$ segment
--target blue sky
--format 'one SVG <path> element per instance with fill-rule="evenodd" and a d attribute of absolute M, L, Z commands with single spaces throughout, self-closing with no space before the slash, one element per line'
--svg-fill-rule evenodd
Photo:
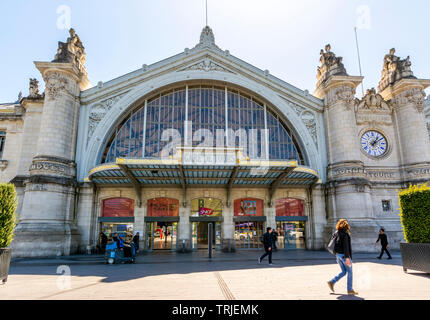
<path fill-rule="evenodd" d="M 327 0 L 323 1 L 307 0 L 296 1 L 284 0 L 209 0 L 209 24 L 213 29 L 218 46 L 263 70 L 268 69 L 274 75 L 303 90 L 315 91 L 316 69 L 319 64 L 319 52 L 327 43 L 331 44 L 333 52 L 344 58 L 345 67 L 350 75 L 359 75 L 354 33 L 354 28 L 357 24 L 365 89 L 377 86 L 380 78 L 383 56 L 394 46 L 402 59 L 410 54 L 413 72 L 419 78 L 430 78 L 429 1 L 415 0 L 406 1 L 394 0 Z M 151 64 L 183 51 L 187 47 L 191 48 L 198 42 L 201 31 L 205 24 L 205 0 L 86 0 L 45 0 L 41 1 L 19 0 L 1 0 L 0 5 L 0 72 L 0 102 L 11 102 L 16 100 L 20 90 L 27 96 L 29 78 L 34 77 L 43 82 L 32 61 L 51 61 L 55 56 L 58 41 L 66 41 L 69 32 L 62 28 L 64 12 L 56 13 L 64 5 L 70 8 L 71 24 L 81 39 L 86 49 L 88 74 L 93 86 L 99 81 L 107 81 L 139 68 L 144 64 Z"/>

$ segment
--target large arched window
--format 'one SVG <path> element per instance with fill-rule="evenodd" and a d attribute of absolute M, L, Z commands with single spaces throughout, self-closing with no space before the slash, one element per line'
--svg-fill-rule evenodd
<path fill-rule="evenodd" d="M 291 130 L 283 124 L 279 116 L 265 104 L 256 98 L 238 90 L 227 87 L 207 86 L 200 85 L 173 89 L 155 96 L 145 101 L 144 105 L 132 113 L 118 126 L 107 147 L 102 162 L 108 163 L 115 162 L 116 157 L 159 159 L 174 155 L 176 146 L 216 146 L 241 147 L 250 159 L 267 159 L 266 154 L 270 160 L 296 160 L 304 166 L 304 157 Z M 166 129 L 170 132 L 165 137 Z"/>

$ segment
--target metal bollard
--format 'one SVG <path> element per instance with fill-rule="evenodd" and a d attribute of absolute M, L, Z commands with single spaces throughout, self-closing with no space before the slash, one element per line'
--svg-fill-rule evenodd
<path fill-rule="evenodd" d="M 185 240 L 182 240 L 182 253 L 185 253 Z"/>

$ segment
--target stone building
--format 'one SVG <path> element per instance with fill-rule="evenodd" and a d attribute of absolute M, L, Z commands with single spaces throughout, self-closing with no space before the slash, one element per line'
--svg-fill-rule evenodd
<path fill-rule="evenodd" d="M 347 218 L 352 226 L 353 250 L 371 252 L 379 227 L 384 226 L 395 249 L 403 239 L 398 213 L 397 189 L 430 180 L 430 143 L 425 114 L 430 114 L 430 107 L 424 93 L 430 81 L 417 79 L 412 72 L 410 60 L 397 57 L 393 48 L 384 58 L 382 76 L 378 90 L 371 88 L 360 101 L 354 96 L 363 78 L 349 75 L 340 57 L 335 56 L 328 44 L 321 52 L 315 93 L 303 91 L 243 61 L 217 46 L 211 28 L 205 27 L 196 46 L 169 58 L 93 87 L 89 83 L 85 66 L 85 48 L 73 28 L 66 42 L 59 42 L 58 52 L 52 62 L 34 62 L 45 83 L 45 92 L 40 94 L 37 79 L 30 79 L 29 95 L 13 103 L 0 105 L 0 123 L 1 181 L 14 183 L 19 193 L 19 223 L 12 246 L 14 257 L 66 255 L 97 248 L 100 231 L 110 236 L 116 232 L 128 239 L 139 231 L 141 249 L 189 251 L 208 248 L 208 229 L 213 228 L 215 249 L 229 252 L 261 247 L 260 237 L 267 226 L 278 230 L 278 248 L 290 250 L 316 250 L 323 249 L 338 218 Z"/>

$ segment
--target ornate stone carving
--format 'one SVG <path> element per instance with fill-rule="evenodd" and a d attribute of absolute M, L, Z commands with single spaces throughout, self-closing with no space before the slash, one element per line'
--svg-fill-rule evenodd
<path fill-rule="evenodd" d="M 424 104 L 426 95 L 424 91 L 422 89 L 418 88 L 412 88 L 401 93 L 393 98 L 393 103 L 396 108 L 400 108 L 404 106 L 409 104 L 413 104 L 418 112 L 423 112 L 424 108 Z"/>
<path fill-rule="evenodd" d="M 42 96 L 39 92 L 39 82 L 38 80 L 34 78 L 30 78 L 29 87 L 29 98 L 41 98 Z"/>
<path fill-rule="evenodd" d="M 92 106 L 90 111 L 89 118 L 88 134 L 87 143 L 91 138 L 95 130 L 100 122 L 105 116 L 115 103 L 121 99 L 126 93 L 122 94 L 108 99 L 96 104 Z"/>
<path fill-rule="evenodd" d="M 383 98 L 380 94 L 377 94 L 375 88 L 371 88 L 373 89 L 368 89 L 366 94 L 361 101 L 357 99 L 357 104 L 356 111 L 360 111 L 361 110 L 375 112 L 386 111 L 391 112 L 391 108 L 388 104 Z"/>
<path fill-rule="evenodd" d="M 385 101 L 381 95 L 376 94 L 376 90 L 373 88 L 368 90 L 366 95 L 362 100 L 356 99 L 356 120 L 358 125 L 369 125 L 373 126 L 384 125 L 392 125 L 392 107 Z"/>
<path fill-rule="evenodd" d="M 79 37 L 75 32 L 75 31 L 72 27 L 69 31 L 70 37 L 68 38 L 66 43 L 58 42 L 58 47 L 56 56 L 52 62 L 59 63 L 73 63 L 78 69 L 82 73 L 86 74 L 86 70 L 84 65 L 86 58 L 85 49 Z"/>
<path fill-rule="evenodd" d="M 385 55 L 383 64 L 383 68 L 380 82 L 378 87 L 379 93 L 385 89 L 401 79 L 410 78 L 416 79 L 411 69 L 411 64 L 409 55 L 406 59 L 402 60 L 397 56 L 395 54 L 395 48 L 391 49 L 389 54 Z"/>
<path fill-rule="evenodd" d="M 331 51 L 331 47 L 328 43 L 325 48 L 325 52 L 321 49 L 320 56 L 320 60 L 321 66 L 317 70 L 317 81 L 318 79 L 317 88 L 331 76 L 336 75 L 342 75 L 347 76 L 346 70 L 342 62 L 343 58 L 342 57 L 338 57 Z"/>
<path fill-rule="evenodd" d="M 196 70 L 200 70 L 208 72 L 211 71 L 217 71 L 233 73 L 225 68 L 217 64 L 209 59 L 204 59 L 204 60 L 196 64 L 192 65 L 178 71 Z"/>
<path fill-rule="evenodd" d="M 317 126 L 316 117 L 314 113 L 303 107 L 297 104 L 295 104 L 289 101 L 282 97 L 296 113 L 300 118 L 302 122 L 303 122 L 311 136 L 314 142 L 318 149 L 318 141 Z"/>
<path fill-rule="evenodd" d="M 70 81 L 60 73 L 55 72 L 49 74 L 44 78 L 45 84 L 45 92 L 48 99 L 52 100 L 56 99 L 59 95 L 63 93 L 67 93 L 72 94 L 71 90 L 70 89 Z"/>
<path fill-rule="evenodd" d="M 355 103 L 355 90 L 349 86 L 340 86 L 330 91 L 326 97 L 326 105 L 330 105 L 334 104 L 338 102 L 342 102 L 345 106 L 347 110 L 350 110 Z"/>
<path fill-rule="evenodd" d="M 221 49 L 215 44 L 215 38 L 212 29 L 208 26 L 206 26 L 202 31 L 200 38 L 200 42 L 194 47 L 199 49 L 206 48 L 215 48 L 219 50 Z"/>

